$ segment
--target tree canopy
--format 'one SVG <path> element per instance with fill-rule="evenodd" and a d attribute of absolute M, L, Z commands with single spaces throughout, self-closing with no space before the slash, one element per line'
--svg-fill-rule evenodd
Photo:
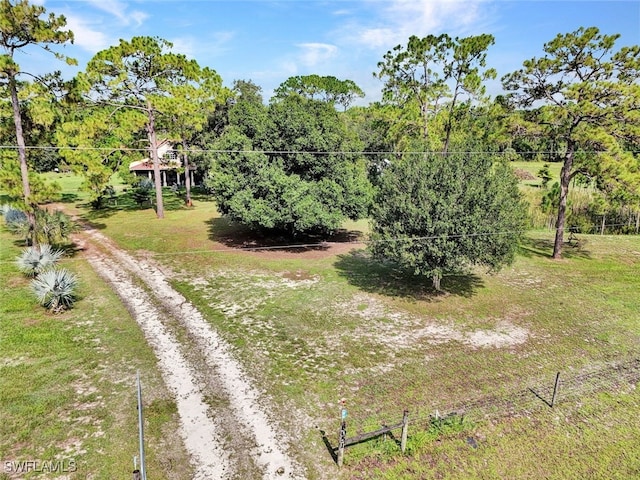
<path fill-rule="evenodd" d="M 522 69 L 505 76 L 502 81 L 506 90 L 512 92 L 511 97 L 518 106 L 535 110 L 530 120 L 548 136 L 555 139 L 563 163 L 560 181 L 558 209 L 553 257 L 560 258 L 562 254 L 568 196 L 571 180 L 578 175 L 596 179 L 596 185 L 619 195 L 639 195 L 640 184 L 638 159 L 624 146 L 640 141 L 640 46 L 624 47 L 615 52 L 614 47 L 619 35 L 604 35 L 595 27 L 579 29 L 572 33 L 560 34 L 544 45 L 545 56 L 524 61 Z"/>
<path fill-rule="evenodd" d="M 383 172 L 372 215 L 372 233 L 370 249 L 374 257 L 384 261 L 390 261 L 415 274 L 431 277 L 435 289 L 440 291 L 440 282 L 444 274 L 465 272 L 472 265 L 483 265 L 495 270 L 512 261 L 521 235 L 526 226 L 526 214 L 514 174 L 506 162 L 493 162 L 488 156 L 463 153 L 442 154 L 432 153 L 406 155 Z"/>
<path fill-rule="evenodd" d="M 63 29 L 66 25 L 66 20 L 64 16 L 57 16 L 52 13 L 43 18 L 46 12 L 45 8 L 40 5 L 31 5 L 27 0 L 23 0 L 13 3 L 8 0 L 0 0 L 0 46 L 4 52 L 0 55 L 0 84 L 7 89 L 11 102 L 18 156 L 23 199 L 26 207 L 31 209 L 33 202 L 31 198 L 31 188 L 25 140 L 25 135 L 19 95 L 20 84 L 18 80 L 19 75 L 25 74 L 15 60 L 15 53 L 32 46 L 37 46 L 54 54 L 57 58 L 66 59 L 69 64 L 76 61 L 53 51 L 50 46 L 73 41 L 73 32 Z M 29 220 L 33 227 L 35 219 L 33 214 L 29 212 Z M 36 122 L 40 121 L 37 113 L 31 117 Z M 32 75 L 35 80 L 39 79 Z"/>
<path fill-rule="evenodd" d="M 345 218 L 358 218 L 366 215 L 371 199 L 371 187 L 367 180 L 365 162 L 348 143 L 349 135 L 333 106 L 318 100 L 307 99 L 298 95 L 287 97 L 265 108 L 262 126 L 259 130 L 241 124 L 229 126 L 213 147 L 218 152 L 212 164 L 207 183 L 212 190 L 222 213 L 234 220 L 259 229 L 277 230 L 293 236 L 305 234 L 327 233 L 339 228 Z M 246 111 L 241 97 L 234 108 Z M 252 122 L 252 117 L 242 116 L 235 119 Z"/>
<path fill-rule="evenodd" d="M 494 36 L 486 34 L 461 38 L 443 34 L 438 36 L 430 35 L 423 38 L 411 35 L 406 47 L 398 45 L 384 55 L 384 60 L 378 63 L 379 71 L 373 75 L 384 81 L 383 94 L 383 101 L 401 107 L 400 122 L 427 142 L 427 147 L 448 151 L 454 124 L 454 118 L 460 102 L 480 99 L 485 93 L 483 81 L 496 76 L 495 69 L 486 68 L 486 51 L 494 42 Z"/>
<path fill-rule="evenodd" d="M 282 98 L 292 93 L 295 93 L 311 99 L 318 99 L 326 101 L 332 104 L 340 105 L 346 110 L 353 102 L 356 98 L 364 98 L 365 95 L 361 88 L 352 80 L 340 80 L 333 76 L 323 76 L 315 75 L 311 75 L 290 77 L 275 90 L 275 98 Z"/>

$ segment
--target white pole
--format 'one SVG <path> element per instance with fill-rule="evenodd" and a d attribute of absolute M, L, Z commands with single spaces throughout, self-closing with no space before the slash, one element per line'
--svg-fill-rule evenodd
<path fill-rule="evenodd" d="M 140 374 L 137 370 L 137 390 L 138 412 L 139 440 L 139 450 L 140 466 L 141 480 L 146 480 L 146 470 L 144 450 L 144 440 L 143 419 L 142 396 L 141 389 Z"/>

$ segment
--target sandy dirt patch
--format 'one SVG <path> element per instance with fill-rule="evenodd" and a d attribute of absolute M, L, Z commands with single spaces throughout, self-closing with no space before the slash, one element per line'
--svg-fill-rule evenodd
<path fill-rule="evenodd" d="M 119 249 L 108 239 L 95 230 L 87 229 L 81 236 L 88 241 L 78 240 L 84 247 L 86 257 L 97 272 L 110 283 L 126 304 L 143 331 L 158 359 L 163 378 L 177 405 L 181 427 L 180 433 L 191 458 L 197 480 L 220 480 L 243 477 L 271 479 L 282 478 L 305 478 L 302 468 L 287 452 L 291 441 L 272 419 L 268 406 L 268 399 L 254 388 L 248 376 L 223 340 L 204 319 L 198 310 L 170 286 L 164 272 L 158 268 Z M 216 404 L 216 414 L 212 415 L 209 398 L 225 399 Z M 238 444 L 240 451 L 234 450 L 234 444 Z"/>

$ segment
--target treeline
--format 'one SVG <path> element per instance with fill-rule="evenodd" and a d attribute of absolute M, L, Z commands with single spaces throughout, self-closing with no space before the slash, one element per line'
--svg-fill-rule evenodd
<path fill-rule="evenodd" d="M 558 35 L 542 46 L 541 56 L 524 61 L 522 68 L 501 78 L 505 94 L 492 98 L 486 95 L 485 82 L 498 74 L 486 61 L 495 38 L 487 34 L 462 38 L 445 35 L 408 38 L 407 44 L 395 46 L 384 55 L 373 74 L 382 81 L 382 100 L 362 107 L 352 105 L 365 94 L 352 80 L 314 75 L 287 78 L 266 103 L 260 87 L 248 79 L 238 80 L 228 89 L 215 71 L 172 51 L 170 42 L 157 38 L 135 37 L 96 54 L 77 77 L 65 81 L 56 73 L 34 80 L 16 65 L 13 54 L 28 47 L 61 45 L 74 39 L 63 16 L 47 15 L 43 6 L 1 0 L 3 58 L 0 67 L 2 98 L 1 143 L 17 147 L 1 150 L 0 179 L 11 196 L 28 210 L 55 194 L 34 173 L 63 166 L 83 175 L 94 206 L 100 207 L 109 193 L 108 183 L 114 172 L 133 183 L 128 167 L 135 159 L 150 158 L 153 162 L 157 216 L 164 217 L 158 148 L 162 140 L 170 139 L 185 172 L 197 167 L 224 215 L 255 228 L 277 230 L 289 235 L 324 234 L 336 229 L 345 218 L 373 217 L 374 233 L 380 237 L 443 237 L 443 246 L 462 233 L 510 231 L 519 232 L 526 227 L 514 176 L 502 167 L 505 161 L 542 159 L 563 164 L 559 181 L 548 185 L 540 208 L 555 214 L 556 238 L 553 257 L 560 257 L 571 208 L 570 189 L 577 182 L 590 189 L 593 213 L 626 212 L 637 217 L 640 206 L 640 46 L 615 48 L 619 35 L 607 35 L 592 27 Z M 451 217 L 440 222 L 403 213 L 417 206 L 420 211 L 442 212 L 441 198 L 459 205 L 491 205 L 501 199 L 502 207 L 483 208 L 491 217 L 476 212 L 473 220 L 452 217 L 470 211 L 451 207 Z M 513 250 L 490 235 L 487 250 L 460 255 L 454 262 L 499 265 L 498 256 L 508 258 Z M 439 249 L 415 271 L 441 271 L 443 253 Z M 384 255 L 415 259 L 412 249 L 387 248 Z M 430 181 L 402 182 L 419 172 L 430 177 Z M 486 185 L 487 197 L 471 192 L 477 185 Z M 191 203 L 189 178 L 186 174 L 186 203 Z M 392 184 L 401 197 L 393 198 Z M 455 231 L 468 222 L 465 232 Z M 475 172 L 462 166 L 474 164 Z M 393 214 L 387 209 L 396 201 Z"/>

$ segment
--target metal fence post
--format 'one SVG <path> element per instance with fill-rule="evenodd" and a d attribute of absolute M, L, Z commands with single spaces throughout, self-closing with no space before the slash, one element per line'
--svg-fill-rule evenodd
<path fill-rule="evenodd" d="M 553 393 L 551 403 L 551 409 L 555 405 L 557 393 L 559 382 L 560 372 L 558 372 L 556 376 Z"/>
<path fill-rule="evenodd" d="M 146 469 L 144 449 L 144 438 L 143 415 L 142 396 L 142 392 L 140 378 L 140 373 L 138 369 L 137 374 L 137 391 L 138 413 L 139 444 L 140 471 L 138 472 L 140 480 L 146 480 Z M 137 480 L 135 476 L 137 472 L 134 472 L 134 479 Z"/>
<path fill-rule="evenodd" d="M 341 410 L 341 425 L 339 435 L 339 441 L 338 448 L 337 461 L 338 467 L 342 467 L 344 459 L 344 452 L 346 441 L 346 423 L 347 411 L 343 402 L 343 406 Z"/>

